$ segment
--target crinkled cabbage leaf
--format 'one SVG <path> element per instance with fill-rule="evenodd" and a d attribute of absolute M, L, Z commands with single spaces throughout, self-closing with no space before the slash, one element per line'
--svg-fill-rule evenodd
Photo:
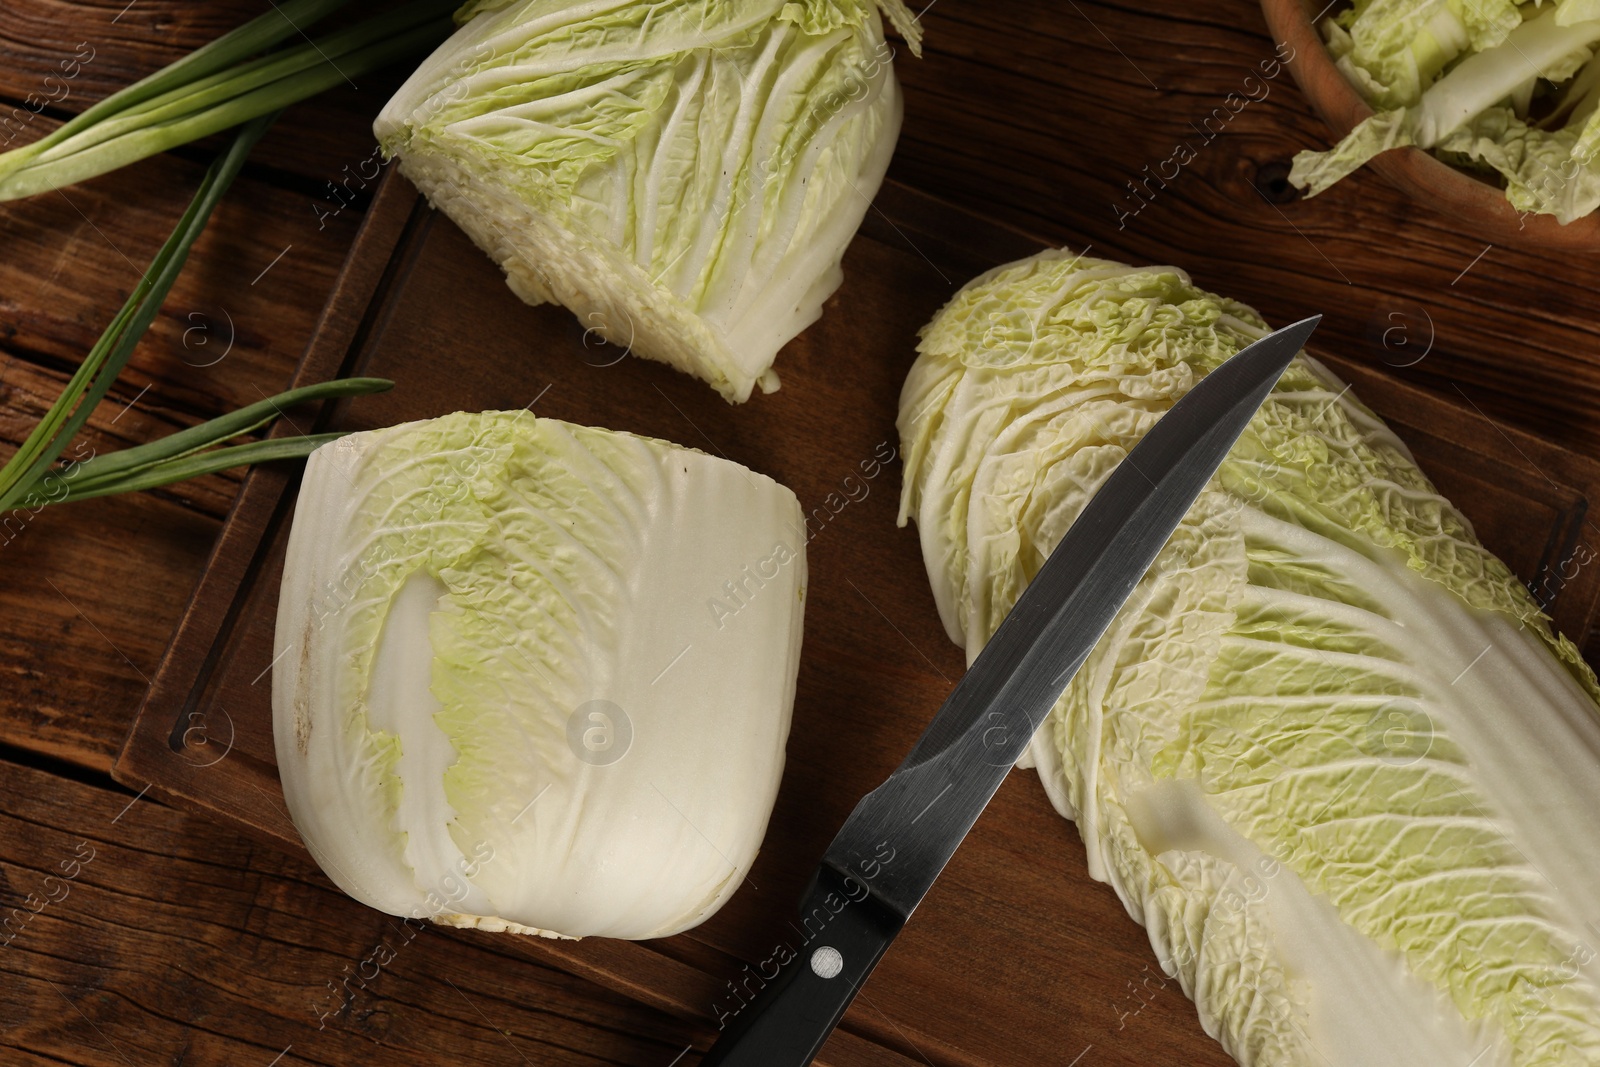
<path fill-rule="evenodd" d="M 404 173 L 504 269 L 511 288 L 528 303 L 559 302 L 575 312 L 583 326 L 618 346 L 703 378 L 732 402 L 778 387 L 772 366 L 779 348 L 815 319 L 842 278 L 840 260 L 883 177 L 899 131 L 901 104 L 878 6 L 917 49 L 918 28 L 900 0 L 664 0 L 617 0 L 580 4 L 543 0 L 497 0 L 464 7 L 461 29 L 413 74 L 380 114 L 374 132 Z"/>
<path fill-rule="evenodd" d="M 1034 738 L 1029 756 L 1055 805 L 1079 825 L 1094 876 L 1111 884 L 1197 1007 L 1205 1027 L 1246 1067 L 1371 1067 L 1445 1063 L 1538 1067 L 1600 1063 L 1599 840 L 1591 815 L 1600 799 L 1600 730 L 1593 674 L 1509 570 L 1479 544 L 1468 521 L 1432 487 L 1399 439 L 1324 368 L 1303 354 L 1293 363 Z M 936 600 L 951 638 L 975 657 L 1093 493 L 1145 432 L 1201 377 L 1268 329 L 1251 308 L 1201 290 L 1175 267 L 1135 268 L 1057 250 L 991 271 L 959 292 L 926 328 L 899 407 L 906 475 L 901 519 L 915 518 Z"/>

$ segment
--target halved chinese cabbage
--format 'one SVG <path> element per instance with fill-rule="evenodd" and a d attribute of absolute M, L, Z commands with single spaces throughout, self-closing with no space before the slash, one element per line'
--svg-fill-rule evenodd
<path fill-rule="evenodd" d="M 545 0 L 500 0 L 466 5 L 461 29 L 411 76 L 379 115 L 374 133 L 405 174 L 503 268 L 513 292 L 529 303 L 559 302 L 605 340 L 702 378 L 733 402 L 778 387 L 772 365 L 779 348 L 819 316 L 823 302 L 841 282 L 840 259 L 880 184 L 899 132 L 901 104 L 877 7 L 918 47 L 917 26 L 900 0 L 611 0 L 578 4 Z"/>
<path fill-rule="evenodd" d="M 1302 354 L 1292 365 L 1035 737 L 1029 755 L 1056 807 L 1079 824 L 1093 876 L 1110 883 L 1197 1007 L 1204 1026 L 1246 1067 L 1413 1067 L 1418 1064 L 1536 1067 L 1600 1063 L 1600 830 L 1600 731 L 1593 674 L 1505 566 L 1479 545 L 1468 522 L 1436 492 L 1401 442 L 1324 368 Z M 988 272 L 958 293 L 927 327 L 902 395 L 899 423 L 906 465 L 902 518 L 915 517 L 938 606 L 951 637 L 974 658 L 1088 499 L 1135 442 L 1201 377 L 1268 329 L 1250 308 L 1196 288 L 1176 267 L 1136 268 L 1056 250 Z"/>
<path fill-rule="evenodd" d="M 299 496 L 280 593 L 273 686 L 276 750 L 290 812 L 315 860 L 344 891 L 384 912 L 459 925 L 573 936 L 656 937 L 703 922 L 739 887 L 759 848 L 779 783 L 798 666 L 805 573 L 802 514 L 790 490 L 734 463 L 660 441 L 534 417 L 525 411 L 454 415 L 346 436 L 311 455 Z"/>

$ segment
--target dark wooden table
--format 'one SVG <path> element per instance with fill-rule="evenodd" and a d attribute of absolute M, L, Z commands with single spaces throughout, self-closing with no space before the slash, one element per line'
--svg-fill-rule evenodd
<path fill-rule="evenodd" d="M 694 1029 L 564 974 L 494 950 L 493 940 L 409 929 L 343 898 L 310 866 L 116 786 L 107 773 L 239 483 L 228 474 L 149 494 L 67 505 L 0 530 L 0 911 L 55 896 L 0 952 L 0 1063 L 674 1063 Z M 1323 346 L 1480 409 L 1486 435 L 1510 423 L 1591 455 L 1600 453 L 1600 355 L 1596 351 L 1600 256 L 1549 255 L 1492 246 L 1364 174 L 1313 201 L 1296 200 L 1283 181 L 1289 154 L 1327 139 L 1286 72 L 1262 78 L 1274 47 L 1253 4 L 1204 0 L 1126 8 L 1104 3 L 936 1 L 926 13 L 927 57 L 899 63 L 908 103 L 905 131 L 891 174 L 901 181 L 1056 241 L 1132 260 L 1179 263 L 1202 284 L 1254 304 L 1277 322 L 1320 309 Z M 133 444 L 277 391 L 293 370 L 369 201 L 370 120 L 398 79 L 374 75 L 292 109 L 267 137 L 205 234 L 151 333 L 85 436 L 99 450 Z M 58 390 L 174 223 L 216 145 L 202 143 L 61 192 L 0 206 L 0 437 L 14 447 Z M 196 5 L 159 0 L 81 4 L 8 0 L 0 11 L 0 105 L 18 105 L 81 43 L 94 50 L 59 114 L 75 111 L 264 8 L 254 0 Z M 1157 175 L 1185 137 L 1194 157 L 1164 182 Z M 43 880 L 76 859 L 80 870 L 63 895 Z M 1145 1010 L 1189 1011 L 1170 985 Z M 1384 347 L 1397 324 L 1412 347 Z M 1217 240 L 1214 219 L 1228 219 L 1234 238 Z"/>

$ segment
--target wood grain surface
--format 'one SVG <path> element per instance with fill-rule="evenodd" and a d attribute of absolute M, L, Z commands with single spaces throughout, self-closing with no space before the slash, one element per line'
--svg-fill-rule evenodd
<path fill-rule="evenodd" d="M 407 924 L 360 907 L 287 856 L 145 799 L 8 763 L 0 763 L 0 891 L 8 908 L 0 932 L 0 968 L 7 995 L 0 999 L 1 1061 L 85 1064 L 346 1064 L 378 1060 L 396 1064 L 480 1063 L 665 1064 L 689 1044 L 689 1028 L 537 962 L 506 954 L 496 941 L 445 937 L 421 924 Z"/>
<path fill-rule="evenodd" d="M 1294 199 L 1282 179 L 1295 149 L 1330 144 L 1330 135 L 1284 72 L 1266 81 L 1267 94 L 1233 114 L 1228 100 L 1275 50 L 1254 5 L 1213 1 L 1144 4 L 938 1 L 926 11 L 927 57 L 899 62 L 908 115 L 891 176 L 1054 241 L 1124 258 L 1181 263 L 1200 283 L 1253 303 L 1276 321 L 1324 310 L 1323 348 L 1483 412 L 1485 437 L 1516 426 L 1590 456 L 1600 450 L 1596 256 L 1504 250 L 1365 173 L 1308 202 Z M 235 474 L 141 495 L 44 511 L 0 546 L 0 769 L 7 777 L 6 812 L 28 799 L 47 800 L 45 816 L 6 823 L 0 839 L 1 906 L 20 908 L 32 888 L 17 865 L 54 863 L 29 850 L 48 834 L 72 843 L 89 834 L 94 804 L 121 806 L 129 799 L 105 775 L 199 576 L 239 483 Z M 156 327 L 86 436 L 95 448 L 142 440 L 276 390 L 290 379 L 368 204 L 365 189 L 346 199 L 329 188 L 371 157 L 370 120 L 399 76 L 370 78 L 293 109 L 263 143 L 203 239 Z M 32 925 L 0 957 L 21 995 L 0 1036 L 5 1062 L 125 1063 L 99 1037 L 150 1052 L 135 1062 L 269 1063 L 296 1035 L 269 1049 L 270 1019 L 300 1017 L 308 976 L 272 970 L 270 959 L 335 930 L 304 927 L 255 943 L 262 1017 L 194 993 L 219 979 L 164 908 L 187 893 L 203 900 L 214 882 L 187 880 L 160 857 L 182 855 L 179 838 L 247 881 L 262 898 L 344 911 L 313 870 L 198 819 L 162 811 L 147 797 L 118 824 L 160 831 L 127 838 L 147 861 L 103 869 L 111 889 L 142 905 L 80 945 L 71 925 Z M 13 444 L 122 299 L 182 208 L 214 146 L 198 145 L 56 194 L 0 207 L 0 441 Z M 87 41 L 97 50 L 70 98 L 35 121 L 55 121 L 268 5 L 256 0 L 214 2 L 11 0 L 0 11 L 0 103 L 18 107 L 59 60 Z M 515 1045 L 475 1042 L 474 1063 L 562 1063 L 607 1034 L 654 1035 L 662 1017 L 579 984 L 541 985 L 521 958 L 482 965 L 528 1020 Z M 401 959 L 383 978 L 405 972 L 415 1048 L 442 1049 L 453 1012 L 473 1016 L 436 971 Z M 425 1053 L 315 1033 L 280 1062 L 381 1062 Z M 1193 1017 L 1177 990 L 1146 982 L 1136 937 L 1119 944 L 1149 1004 L 1128 1025 Z M 1198 149 L 1174 179 L 1151 181 L 1181 141 Z M 618 1062 L 670 1062 L 651 1045 L 609 1054 Z M 1001 928 L 1030 917 L 994 900 L 984 916 Z M 227 357 L 207 367 L 222 336 L 225 310 L 239 333 Z M 1520 480 L 1543 477 L 1509 447 L 1500 462 Z M 241 918 L 229 913 L 213 934 L 249 938 Z M 381 981 L 368 989 L 372 1010 L 393 1011 Z M 1118 1062 L 1107 1043 L 1085 1052 L 1081 1063 Z M 1058 821 L 1063 864 L 1071 862 L 1072 832 Z M 930 657 L 951 655 L 933 632 L 923 644 Z M 552 1037 L 537 1049 L 519 1039 L 537 1027 Z M 871 698 L 892 697 L 892 677 L 867 688 Z M 1078 1048 L 1054 1051 L 1040 1062 L 1070 1063 Z"/>
<path fill-rule="evenodd" d="M 809 517 L 807 633 L 782 791 L 750 882 L 714 919 L 685 935 L 646 944 L 524 942 L 516 947 L 705 1025 L 738 1003 L 719 987 L 771 953 L 819 854 L 853 805 L 900 761 L 963 668 L 934 612 L 915 533 L 894 528 L 898 486 L 879 467 L 899 446 L 893 425 L 899 388 L 914 354 L 909 340 L 960 280 L 1041 247 L 1039 242 L 901 186 L 886 187 L 844 262 L 848 283 L 831 299 L 824 319 L 783 351 L 781 391 L 732 408 L 698 382 L 591 341 L 564 308 L 523 306 L 498 280 L 497 268 L 395 175 L 382 190 L 298 376 L 309 381 L 344 371 L 393 377 L 395 392 L 343 405 L 330 424 L 360 430 L 462 410 L 511 409 L 679 441 L 749 465 L 793 488 Z M 1145 1013 L 1143 981 L 1159 983 L 1142 936 L 1107 889 L 1088 880 L 1080 852 L 1030 772 L 1008 781 L 850 1012 L 838 1041 L 861 1040 L 945 1067 L 1044 1061 L 1068 1044 L 1099 1048 L 1098 1063 L 1226 1062 L 1187 1009 Z M 252 473 L 114 772 L 123 782 L 203 811 L 296 853 L 300 848 L 276 779 L 269 690 L 279 579 L 292 510 L 292 482 L 277 471 Z M 1572 584 L 1540 580 L 1568 556 L 1590 499 L 1600 499 L 1600 466 L 1515 431 L 1502 440 L 1468 404 L 1444 402 L 1346 360 L 1365 401 L 1413 440 L 1421 459 L 1526 580 L 1558 591 L 1554 609 L 1578 635 L 1591 631 L 1600 571 L 1580 571 Z M 820 1063 L 847 1063 L 848 1049 L 829 1047 Z M 661 973 L 662 955 L 687 966 L 688 973 Z M 1543 476 L 1506 462 L 1508 454 L 1532 463 Z"/>
<path fill-rule="evenodd" d="M 1391 188 L 1378 174 L 1361 173 L 1310 200 L 1299 199 L 1285 181 L 1295 150 L 1333 143 L 1286 70 L 1269 79 L 1262 71 L 1277 53 L 1259 11 L 1248 4 L 1174 0 L 1138 5 L 938 2 L 926 15 L 928 56 L 896 62 L 906 88 L 907 122 L 890 176 L 1048 239 L 1130 262 L 1178 263 L 1201 284 L 1256 306 L 1270 321 L 1292 321 L 1315 309 L 1324 313 L 1318 344 L 1355 360 L 1405 362 L 1426 350 L 1428 355 L 1396 376 L 1443 394 L 1460 391 L 1495 421 L 1514 424 L 1592 455 L 1600 450 L 1600 355 L 1595 328 L 1600 252 L 1548 254 L 1491 245 L 1456 219 Z M 1384 332 L 1412 341 L 1404 361 L 1382 346 Z M 1175 171 L 1161 165 L 1186 145 L 1195 157 Z"/>

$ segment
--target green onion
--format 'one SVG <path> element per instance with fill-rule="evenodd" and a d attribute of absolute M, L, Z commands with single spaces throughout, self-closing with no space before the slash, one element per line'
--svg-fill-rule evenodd
<path fill-rule="evenodd" d="M 329 35 L 261 55 L 256 54 L 296 34 L 341 6 L 347 0 L 291 0 L 99 103 L 40 140 L 0 155 L 0 200 L 13 199 L 75 183 L 275 111 L 405 57 L 430 50 L 447 36 L 452 27 L 449 16 L 460 0 L 418 0 Z"/>
<path fill-rule="evenodd" d="M 181 270 L 190 249 L 222 195 L 237 174 L 249 152 L 272 120 L 265 116 L 242 127 L 227 152 L 210 166 L 193 200 L 112 323 L 94 345 L 59 398 L 0 472 L 0 511 L 12 508 L 33 482 L 40 478 L 86 421 L 127 362 Z"/>
<path fill-rule="evenodd" d="M 76 465 L 76 470 L 48 472 L 31 486 L 31 492 L 49 500 L 53 487 L 48 484 L 52 477 L 68 488 L 65 495 L 51 502 L 82 499 L 160 486 L 202 474 L 271 459 L 300 458 L 342 433 L 329 433 L 274 439 L 206 452 L 202 451 L 266 425 L 290 407 L 331 398 L 371 394 L 392 389 L 393 381 L 379 378 L 346 378 L 293 389 L 154 441 L 96 457 Z"/>
<path fill-rule="evenodd" d="M 275 439 L 208 451 L 202 451 L 265 425 L 286 407 L 309 401 L 381 391 L 393 384 L 383 379 L 366 378 L 329 382 L 291 390 L 161 439 L 57 470 L 54 464 L 110 388 L 160 308 L 217 203 L 237 175 L 250 151 L 276 116 L 267 114 L 242 126 L 228 149 L 208 170 L 193 200 L 137 285 L 45 416 L 0 471 L 0 513 L 27 501 L 59 502 L 154 487 L 197 475 L 262 461 L 303 456 L 338 433 Z M 67 486 L 65 494 L 57 497 L 53 480 Z"/>
<path fill-rule="evenodd" d="M 288 0 L 268 12 L 92 106 L 37 142 L 0 156 L 7 167 L 16 165 L 106 118 L 147 100 L 222 70 L 277 44 L 343 6 L 349 0 Z"/>
<path fill-rule="evenodd" d="M 262 462 L 305 457 L 318 447 L 345 435 L 340 431 L 289 438 L 276 438 L 204 452 L 149 466 L 122 477 L 89 481 L 75 477 L 57 476 L 66 488 L 65 494 L 54 499 L 42 488 L 36 491 L 50 503 L 60 503 L 158 487 L 209 473 Z M 83 470 L 91 469 L 95 460 L 83 464 Z"/>

